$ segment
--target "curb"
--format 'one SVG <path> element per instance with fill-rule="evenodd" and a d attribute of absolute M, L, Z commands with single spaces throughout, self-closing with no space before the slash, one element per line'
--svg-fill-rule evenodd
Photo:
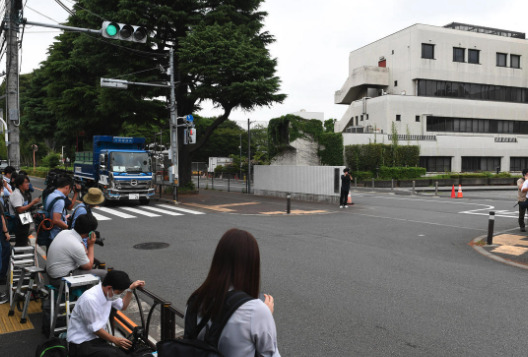
<path fill-rule="evenodd" d="M 479 253 L 486 257 L 501 263 L 515 267 L 523 269 L 528 270 L 528 265 L 526 265 L 519 263 L 514 262 L 500 257 L 485 250 L 485 249 L 478 245 L 474 244 L 472 244 L 472 247 Z M 487 238 L 487 235 L 482 235 L 472 240 L 471 243 L 475 243 Z"/>

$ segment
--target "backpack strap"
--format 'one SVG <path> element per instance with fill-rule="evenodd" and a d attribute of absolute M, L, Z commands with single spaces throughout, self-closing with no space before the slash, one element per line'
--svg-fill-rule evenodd
<path fill-rule="evenodd" d="M 204 338 L 205 342 L 218 349 L 218 344 L 220 336 L 225 326 L 232 315 L 241 305 L 249 301 L 255 299 L 243 291 L 237 291 L 233 290 L 228 292 L 226 296 L 225 301 L 219 316 L 213 321 L 211 326 L 207 330 Z"/>
<path fill-rule="evenodd" d="M 64 199 L 66 198 L 58 196 L 60 197 L 55 197 L 51 202 L 47 209 L 44 206 L 44 210 L 49 214 L 47 215 L 51 217 L 52 215 L 50 211 L 53 207 L 56 202 L 60 199 L 66 200 Z"/>

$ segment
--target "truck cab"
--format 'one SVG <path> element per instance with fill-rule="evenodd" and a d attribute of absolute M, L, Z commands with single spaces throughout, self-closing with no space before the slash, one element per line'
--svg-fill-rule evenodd
<path fill-rule="evenodd" d="M 94 136 L 93 152 L 77 152 L 74 167 L 74 176 L 80 179 L 88 187 L 99 187 L 103 192 L 106 199 L 111 201 L 126 200 L 138 200 L 145 205 L 154 194 L 152 165 L 151 159 L 145 148 L 145 138 L 103 136 Z"/>

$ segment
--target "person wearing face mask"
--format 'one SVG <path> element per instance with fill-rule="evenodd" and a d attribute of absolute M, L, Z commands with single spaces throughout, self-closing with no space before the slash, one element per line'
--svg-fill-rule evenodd
<path fill-rule="evenodd" d="M 76 227 L 72 230 L 64 230 L 59 233 L 52 242 L 47 253 L 46 270 L 51 285 L 58 287 L 62 278 L 71 274 L 75 275 L 86 274 L 90 273 L 98 276 L 104 278 L 107 272 L 102 269 L 93 269 L 94 259 L 94 246 L 96 239 L 95 231 L 98 225 L 97 219 L 92 215 L 86 214 L 78 217 Z M 87 247 L 83 246 L 83 238 L 87 238 Z"/>
<path fill-rule="evenodd" d="M 116 356 L 128 356 L 125 352 L 118 348 L 128 350 L 132 344 L 128 339 L 111 335 L 105 330 L 112 308 L 123 311 L 127 308 L 132 298 L 134 289 L 145 286 L 145 282 L 140 280 L 131 283 L 128 274 L 122 271 L 112 270 L 107 274 L 102 282 L 83 293 L 76 303 L 70 318 L 70 324 L 67 333 L 67 340 L 69 344 L 69 356 L 76 357 L 99 356 L 105 357 Z"/>

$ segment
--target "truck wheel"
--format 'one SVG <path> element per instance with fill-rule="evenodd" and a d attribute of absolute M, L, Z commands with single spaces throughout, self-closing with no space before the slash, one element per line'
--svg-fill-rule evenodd
<path fill-rule="evenodd" d="M 148 198 L 140 198 L 139 202 L 141 206 L 142 205 L 149 205 L 150 201 Z"/>

